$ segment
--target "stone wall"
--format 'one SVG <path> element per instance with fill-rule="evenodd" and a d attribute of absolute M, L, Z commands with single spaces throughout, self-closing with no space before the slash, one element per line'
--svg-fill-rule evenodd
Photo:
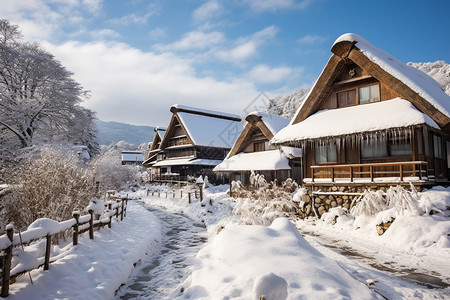
<path fill-rule="evenodd" d="M 301 218 L 305 218 L 311 216 L 321 217 L 323 213 L 327 212 L 334 207 L 341 207 L 350 211 L 353 201 L 361 196 L 365 190 L 370 190 L 374 191 L 381 190 L 385 192 L 389 189 L 389 186 L 317 186 L 311 185 L 303 187 L 307 188 L 307 193 L 302 196 L 301 199 L 304 203 L 299 212 Z M 409 186 L 405 186 L 407 189 Z"/>

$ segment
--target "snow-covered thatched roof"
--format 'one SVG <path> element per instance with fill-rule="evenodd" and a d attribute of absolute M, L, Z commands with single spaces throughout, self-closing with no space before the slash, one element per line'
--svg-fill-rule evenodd
<path fill-rule="evenodd" d="M 427 124 L 432 127 L 439 129 L 439 126 L 428 116 L 422 113 L 407 100 L 396 98 L 396 99 L 330 110 L 322 110 L 310 116 L 303 121 L 293 125 L 288 126 L 280 131 L 271 141 L 271 143 L 278 144 L 284 144 L 288 142 L 310 140 L 325 137 L 329 137 L 342 136 L 366 132 L 374 132 L 388 129 L 401 128 L 423 124 Z"/>
<path fill-rule="evenodd" d="M 249 153 L 239 153 L 229 158 L 227 158 L 221 163 L 214 168 L 213 171 L 218 172 L 236 171 L 267 170 L 290 170 L 289 162 L 288 158 L 284 155 L 278 150 L 268 150 L 270 151 L 265 151 Z"/>
<path fill-rule="evenodd" d="M 196 108 L 177 104 L 172 106 L 170 110 L 174 114 L 161 144 L 164 149 L 168 141 L 172 137 L 177 118 L 184 131 L 186 136 L 189 140 L 191 145 L 222 148 L 231 148 L 243 128 L 240 116 L 232 114 L 209 110 Z"/>
<path fill-rule="evenodd" d="M 274 135 L 289 124 L 290 120 L 284 117 L 283 117 L 265 112 L 260 112 L 256 111 L 248 114 L 246 118 L 247 122 L 250 117 L 251 116 L 255 116 L 259 118 L 267 127 L 272 133 Z"/>
<path fill-rule="evenodd" d="M 302 121 L 319 110 L 321 105 L 326 99 L 333 88 L 334 81 L 349 62 L 353 62 L 367 72 L 371 76 L 393 91 L 402 98 L 408 100 L 418 109 L 432 118 L 439 126 L 441 130 L 450 133 L 450 98 L 436 81 L 421 71 L 400 61 L 384 51 L 377 48 L 360 36 L 352 33 L 341 35 L 334 43 L 331 50 L 333 54 L 319 77 L 303 103 L 290 123 L 295 124 Z"/>

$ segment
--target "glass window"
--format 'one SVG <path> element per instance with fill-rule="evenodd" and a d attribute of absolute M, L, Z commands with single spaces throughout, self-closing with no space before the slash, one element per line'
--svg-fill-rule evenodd
<path fill-rule="evenodd" d="M 264 151 L 265 149 L 265 142 L 256 142 L 253 144 L 254 152 Z"/>
<path fill-rule="evenodd" d="M 328 144 L 316 146 L 315 151 L 315 155 L 316 163 L 337 162 L 336 144 L 332 143 L 328 143 Z"/>
<path fill-rule="evenodd" d="M 442 137 L 437 135 L 433 135 L 433 139 L 434 153 L 435 158 L 445 159 L 444 154 L 442 141 Z"/>
<path fill-rule="evenodd" d="M 421 155 L 423 154 L 423 133 L 422 128 L 418 128 L 420 129 L 417 129 L 417 142 L 418 150 L 418 154 Z"/>
<path fill-rule="evenodd" d="M 387 149 L 387 144 L 386 140 L 370 139 L 361 142 L 361 157 L 364 158 L 373 158 L 386 157 L 388 156 Z"/>
<path fill-rule="evenodd" d="M 390 156 L 408 156 L 412 155 L 412 146 L 410 140 L 405 138 L 401 138 L 403 139 L 391 139 L 389 145 L 389 150 Z"/>
<path fill-rule="evenodd" d="M 339 107 L 343 107 L 355 105 L 357 104 L 356 101 L 356 90 L 352 90 L 343 92 L 337 94 L 338 100 L 338 105 Z"/>
<path fill-rule="evenodd" d="M 359 104 L 364 104 L 372 102 L 375 102 L 380 100 L 379 95 L 379 88 L 378 84 L 374 84 L 376 85 L 372 85 L 359 88 L 358 90 Z"/>

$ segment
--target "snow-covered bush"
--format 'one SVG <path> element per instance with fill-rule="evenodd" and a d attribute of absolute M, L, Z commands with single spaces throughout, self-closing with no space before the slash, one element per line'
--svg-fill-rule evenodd
<path fill-rule="evenodd" d="M 411 185 L 411 191 L 406 190 L 405 188 L 399 185 L 395 187 L 390 187 L 385 194 L 382 190 L 372 191 L 366 190 L 362 196 L 353 201 L 351 210 L 351 214 L 355 216 L 364 215 L 369 216 L 378 214 L 380 212 L 390 208 L 395 208 L 398 214 L 402 214 L 406 211 L 411 213 L 420 214 L 421 210 L 418 202 L 419 198 L 418 194 L 413 185 Z"/>
<path fill-rule="evenodd" d="M 384 197 L 384 192 L 381 190 L 373 191 L 365 190 L 363 194 L 358 198 L 353 201 L 351 210 L 351 214 L 355 216 L 364 215 L 368 216 L 375 215 L 381 211 L 385 210 L 387 207 L 386 199 Z"/>
<path fill-rule="evenodd" d="M 3 198 L 2 201 L 6 214 L 7 222 L 12 222 L 20 229 L 24 229 L 35 220 L 39 218 L 49 218 L 58 221 L 66 220 L 72 217 L 73 210 L 85 207 L 89 201 L 94 195 L 94 189 L 93 178 L 86 167 L 80 164 L 77 157 L 67 155 L 48 148 L 41 151 L 38 155 L 34 155 L 24 158 L 21 163 L 12 179 L 12 192 Z"/>
<path fill-rule="evenodd" d="M 92 161 L 90 167 L 95 177 L 95 181 L 99 181 L 99 188 L 102 192 L 113 189 L 119 190 L 122 188 L 130 186 L 140 182 L 142 173 L 146 172 L 143 167 L 131 165 L 122 165 L 121 156 L 121 151 L 131 149 L 132 145 L 122 141 L 106 149 Z"/>
<path fill-rule="evenodd" d="M 289 217 L 295 215 L 298 210 L 298 203 L 292 200 L 292 183 L 290 182 L 286 184 L 284 182 L 280 187 L 272 183 L 267 183 L 262 176 L 252 173 L 251 175 L 251 179 L 258 187 L 253 192 L 249 192 L 245 198 L 238 198 L 237 203 L 233 211 L 236 214 L 241 214 L 241 221 L 245 224 L 260 224 L 267 225 L 271 224 L 273 220 L 279 217 Z"/>

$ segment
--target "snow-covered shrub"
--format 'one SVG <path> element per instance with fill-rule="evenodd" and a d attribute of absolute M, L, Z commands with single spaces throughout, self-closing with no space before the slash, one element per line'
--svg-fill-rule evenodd
<path fill-rule="evenodd" d="M 390 208 L 394 208 L 398 214 L 402 214 L 406 211 L 411 213 L 422 214 L 418 204 L 419 196 L 413 185 L 411 185 L 411 191 L 406 190 L 405 188 L 399 185 L 395 187 L 391 186 L 385 193 L 381 190 L 373 191 L 365 191 L 363 195 L 357 199 L 352 204 L 351 213 L 355 216 L 364 215 L 368 216 L 377 214 L 380 212 Z"/>
<path fill-rule="evenodd" d="M 351 214 L 355 216 L 364 215 L 368 216 L 375 215 L 379 212 L 385 210 L 387 207 L 386 199 L 384 197 L 384 193 L 382 190 L 372 191 L 365 190 L 363 194 L 358 198 L 353 201 L 351 210 Z"/>
<path fill-rule="evenodd" d="M 122 165 L 121 156 L 121 151 L 126 150 L 131 148 L 130 144 L 122 141 L 106 149 L 91 162 L 90 167 L 95 177 L 95 181 L 99 181 L 99 187 L 101 192 L 113 189 L 119 190 L 125 187 L 131 186 L 135 184 L 140 183 L 141 175 L 145 171 L 142 167 L 133 165 Z"/>
<path fill-rule="evenodd" d="M 247 197 L 237 199 L 237 203 L 233 211 L 236 214 L 241 214 L 241 221 L 245 224 L 260 224 L 267 225 L 271 224 L 273 220 L 279 217 L 289 217 L 295 215 L 298 210 L 298 204 L 292 200 L 291 184 L 278 186 L 272 183 L 266 183 L 264 177 L 256 175 L 254 177 L 254 182 L 259 186 L 253 192 L 249 192 Z"/>
<path fill-rule="evenodd" d="M 411 183 L 411 191 L 408 191 L 401 186 L 394 187 L 390 187 L 386 194 L 387 204 L 389 208 L 395 208 L 401 215 L 404 211 L 408 211 L 413 213 L 420 214 L 420 210 L 418 206 L 418 199 L 419 197 L 413 185 Z"/>
<path fill-rule="evenodd" d="M 17 168 L 14 176 L 12 179 L 12 192 L 2 199 L 8 222 L 14 222 L 15 226 L 21 229 L 25 228 L 36 219 L 41 218 L 49 218 L 58 221 L 66 220 L 72 217 L 73 210 L 85 207 L 89 201 L 94 195 L 94 189 L 93 178 L 86 167 L 80 165 L 77 157 L 72 156 L 49 149 L 43 149 L 39 155 L 26 157 Z"/>

